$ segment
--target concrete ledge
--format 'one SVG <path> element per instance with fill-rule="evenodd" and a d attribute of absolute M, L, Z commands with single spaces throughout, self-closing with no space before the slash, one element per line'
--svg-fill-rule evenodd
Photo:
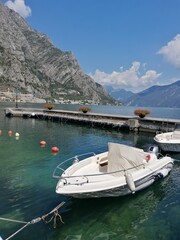
<path fill-rule="evenodd" d="M 38 109 L 26 108 L 7 108 L 4 110 L 7 117 L 15 117 L 34 118 L 46 120 L 52 120 L 56 121 L 89 124 L 92 126 L 96 125 L 99 126 L 103 126 L 113 128 L 128 129 L 131 131 L 142 131 L 146 132 L 167 131 L 173 131 L 176 125 L 176 124 L 180 124 L 180 120 L 174 119 L 150 118 L 144 118 L 142 119 L 138 117 L 118 115 L 105 114 L 91 113 L 84 113 L 77 111 L 53 110 Z"/>

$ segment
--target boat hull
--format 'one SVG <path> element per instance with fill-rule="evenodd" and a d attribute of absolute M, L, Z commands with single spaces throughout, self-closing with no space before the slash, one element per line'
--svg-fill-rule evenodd
<path fill-rule="evenodd" d="M 180 152 L 180 143 L 165 143 L 157 142 L 158 146 L 165 152 Z"/>
<path fill-rule="evenodd" d="M 79 192 L 77 191 L 68 192 L 65 188 L 61 188 L 61 179 L 57 185 L 56 189 L 56 193 L 61 194 L 66 196 L 70 196 L 76 198 L 92 198 L 111 197 L 118 197 L 128 195 L 142 190 L 148 187 L 153 184 L 156 180 L 166 177 L 170 172 L 172 170 L 173 164 L 172 162 L 169 162 L 162 168 L 151 173 L 142 178 L 139 178 L 138 180 L 134 182 L 135 186 L 135 190 L 136 191 L 132 192 L 129 187 L 128 184 L 121 185 L 116 187 L 109 188 L 105 188 L 100 190 L 93 189 L 93 188 L 86 191 L 81 191 L 81 185 L 77 186 L 79 187 Z M 163 174 L 165 170 L 166 174 Z"/>
<path fill-rule="evenodd" d="M 70 196 L 76 198 L 94 198 L 111 197 L 118 197 L 128 195 L 132 193 L 130 189 L 126 186 L 114 188 L 100 191 L 98 191 L 83 193 L 81 192 L 73 194 L 73 193 L 66 194 L 60 193 L 67 196 Z M 141 190 L 151 185 L 156 180 L 152 179 L 149 179 L 149 180 L 143 183 L 139 186 L 136 187 L 136 192 Z"/>
<path fill-rule="evenodd" d="M 154 139 L 154 140 L 159 147 L 165 152 L 180 152 L 180 135 L 179 131 L 175 131 L 177 132 L 170 132 L 157 134 Z"/>

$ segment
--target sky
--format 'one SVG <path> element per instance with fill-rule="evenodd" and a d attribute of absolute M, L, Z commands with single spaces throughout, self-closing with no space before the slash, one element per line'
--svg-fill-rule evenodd
<path fill-rule="evenodd" d="M 19 13 L 28 23 L 34 29 L 47 35 L 55 46 L 63 51 L 71 51 L 74 55 L 84 73 L 88 74 L 97 82 L 104 86 L 111 85 L 115 88 L 124 89 L 134 92 L 139 92 L 154 85 L 163 85 L 170 84 L 180 79 L 180 0 L 50 0 L 1 0 L 2 3 Z"/>

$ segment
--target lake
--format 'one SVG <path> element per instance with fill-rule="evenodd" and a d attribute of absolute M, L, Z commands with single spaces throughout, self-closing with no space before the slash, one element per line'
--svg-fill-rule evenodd
<path fill-rule="evenodd" d="M 143 133 L 135 134 L 131 132 L 99 128 L 85 125 L 64 123 L 34 119 L 12 118 L 8 118 L 4 116 L 4 108 L 13 104 L 1 103 L 0 108 L 0 128 L 2 131 L 0 138 L 0 218 L 9 218 L 27 222 L 50 211 L 60 203 L 65 200 L 65 203 L 59 211 L 65 224 L 58 221 L 56 228 L 53 227 L 53 220 L 48 223 L 41 222 L 29 226 L 16 235 L 11 239 L 18 240 L 30 240 L 34 239 L 43 240 L 105 240 L 144 239 L 148 240 L 153 239 L 174 240 L 179 239 L 180 233 L 179 222 L 180 224 L 180 162 L 176 161 L 173 169 L 170 175 L 166 178 L 157 182 L 150 187 L 138 193 L 124 197 L 93 199 L 74 199 L 55 194 L 55 189 L 57 180 L 52 178 L 53 171 L 58 164 L 66 159 L 82 153 L 91 152 L 99 153 L 107 150 L 107 142 L 115 142 L 143 148 L 144 145 L 154 143 L 153 139 L 154 135 L 150 133 Z M 92 112 L 128 115 L 132 115 L 135 108 L 103 106 L 92 106 Z M 4 240 L 16 231 L 23 226 L 23 224 L 10 222 L 0 221 L 0 235 Z M 171 109 L 149 108 L 152 112 L 152 117 L 175 118 L 180 119 L 180 109 Z M 57 105 L 56 109 L 77 110 L 78 106 L 74 105 Z M 51 148 L 56 145 L 59 149 L 58 155 L 52 154 Z M 20 106 L 35 107 L 43 107 L 39 104 L 21 104 Z M 42 148 L 39 143 L 44 139 L 47 143 L 46 147 Z M 171 156 L 180 161 L 180 154 L 174 154 Z M 9 130 L 13 131 L 12 137 L 7 134 Z M 15 137 L 16 131 L 20 134 L 19 138 Z"/>

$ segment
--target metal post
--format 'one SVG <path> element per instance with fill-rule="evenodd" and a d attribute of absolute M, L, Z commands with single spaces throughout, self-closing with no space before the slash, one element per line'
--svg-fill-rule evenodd
<path fill-rule="evenodd" d="M 16 102 L 16 106 L 14 107 L 18 108 L 18 95 L 16 91 L 15 102 Z"/>
<path fill-rule="evenodd" d="M 15 108 L 18 108 L 18 98 L 19 92 L 16 88 L 15 90 L 14 96 L 15 98 Z"/>

